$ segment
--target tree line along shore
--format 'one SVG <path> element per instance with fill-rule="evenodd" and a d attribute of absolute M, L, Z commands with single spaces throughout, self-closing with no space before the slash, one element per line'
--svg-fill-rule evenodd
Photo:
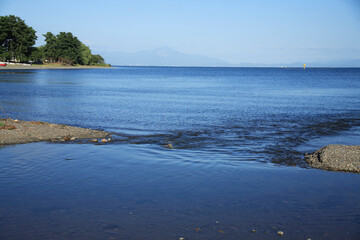
<path fill-rule="evenodd" d="M 93 54 L 90 48 L 83 43 L 75 36 L 70 32 L 61 32 L 56 35 L 50 32 L 42 35 L 45 37 L 45 44 L 38 47 L 34 46 L 37 39 L 36 32 L 32 27 L 26 25 L 25 21 L 18 17 L 13 15 L 9 15 L 7 16 L 0 16 L 0 61 L 4 62 L 21 63 L 49 64 L 55 67 L 59 65 L 78 66 L 76 65 L 87 66 L 101 66 L 106 67 L 111 65 L 105 63 L 104 58 L 98 54 Z"/>

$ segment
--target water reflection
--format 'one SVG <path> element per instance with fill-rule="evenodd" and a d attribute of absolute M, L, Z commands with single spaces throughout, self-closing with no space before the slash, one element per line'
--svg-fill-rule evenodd
<path fill-rule="evenodd" d="M 295 168 L 282 168 L 257 163 L 243 162 L 235 166 L 221 164 L 221 160 L 210 162 L 208 154 L 189 151 L 172 151 L 165 149 L 155 149 L 150 145 L 109 145 L 103 146 L 35 143 L 2 149 L 0 175 L 0 218 L 1 236 L 5 239 L 18 239 L 25 235 L 30 239 L 87 239 L 91 238 L 102 239 L 114 238 L 123 239 L 170 239 L 181 237 L 188 239 L 237 239 L 241 238 L 276 239 L 278 230 L 284 231 L 286 237 L 293 239 L 311 238 L 316 239 L 356 239 L 359 233 L 359 206 L 360 196 L 357 190 L 360 186 L 357 175 Z M 221 158 L 222 154 L 216 155 L 212 158 Z M 36 153 L 31 153 L 32 149 L 37 149 Z M 256 229 L 256 234 L 252 233 L 252 229 Z M 194 159 L 201 163 L 196 165 Z"/>
<path fill-rule="evenodd" d="M 112 131 L 116 137 L 116 143 L 154 144 L 159 145 L 171 143 L 178 148 L 219 152 L 230 154 L 236 153 L 249 159 L 254 159 L 293 164 L 299 164 L 303 153 L 294 149 L 310 140 L 341 132 L 360 125 L 359 97 L 360 91 L 359 69 L 310 69 L 306 72 L 294 69 L 200 68 L 159 68 L 135 67 L 133 68 L 70 70 L 20 70 L 0 73 L 0 90 L 2 103 L 11 117 L 26 120 L 37 120 Z"/>
<path fill-rule="evenodd" d="M 112 131 L 115 139 L 110 145 L 78 144 L 48 144 L 42 143 L 7 146 L 0 149 L 0 239 L 74 239 L 176 239 L 180 237 L 188 239 L 278 239 L 277 230 L 283 231 L 286 239 L 356 239 L 360 234 L 359 184 L 358 175 L 299 168 L 303 151 L 320 146 L 333 137 L 350 139 L 344 132 L 351 130 L 358 131 L 360 124 L 359 98 L 360 78 L 359 69 L 261 69 L 233 68 L 160 68 L 135 67 L 131 68 L 84 70 L 33 70 L 0 72 L 0 89 L 1 103 L 11 117 L 26 120 L 37 120 Z M 298 164 L 294 167 L 278 165 L 271 162 Z M 162 145 L 172 143 L 176 149 L 166 149 Z"/>

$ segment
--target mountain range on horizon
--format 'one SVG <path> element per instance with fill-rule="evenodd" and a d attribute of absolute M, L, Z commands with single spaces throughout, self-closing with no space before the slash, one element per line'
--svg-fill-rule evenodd
<path fill-rule="evenodd" d="M 114 52 L 104 51 L 100 51 L 100 53 L 106 60 L 113 65 L 128 66 L 193 66 L 216 67 L 302 67 L 304 63 L 305 63 L 307 67 L 360 67 L 360 59 L 347 59 L 331 60 L 322 62 L 303 62 L 281 63 L 272 64 L 256 63 L 241 63 L 233 64 L 221 59 L 201 55 L 187 54 L 168 47 L 159 48 L 150 50 L 144 50 L 132 53 L 128 52 L 112 51 Z"/>

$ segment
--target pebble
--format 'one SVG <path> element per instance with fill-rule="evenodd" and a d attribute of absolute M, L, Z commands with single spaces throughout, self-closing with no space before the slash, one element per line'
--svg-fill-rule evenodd
<path fill-rule="evenodd" d="M 282 236 L 284 235 L 284 232 L 283 231 L 279 231 L 278 230 L 277 235 Z"/>
<path fill-rule="evenodd" d="M 163 147 L 170 149 L 174 149 L 173 145 L 169 143 L 170 144 L 168 144 Z"/>
<path fill-rule="evenodd" d="M 69 141 L 71 139 L 70 136 L 65 136 L 61 138 L 61 141 Z"/>
<path fill-rule="evenodd" d="M 91 142 L 98 142 L 98 139 L 92 139 Z"/>
<path fill-rule="evenodd" d="M 101 142 L 105 143 L 109 141 L 107 139 L 103 139 L 102 138 Z"/>
<path fill-rule="evenodd" d="M 251 231 L 254 233 L 257 231 L 254 229 Z"/>

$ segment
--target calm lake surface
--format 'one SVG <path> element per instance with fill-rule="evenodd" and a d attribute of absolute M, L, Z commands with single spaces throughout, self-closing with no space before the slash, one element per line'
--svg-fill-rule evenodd
<path fill-rule="evenodd" d="M 328 144 L 343 144 L 360 145 L 360 69 L 349 69 L 241 68 L 118 67 L 111 69 L 61 70 L 0 70 L 0 103 L 12 119 L 47 121 L 113 132 L 114 141 L 103 146 L 86 142 L 64 143 L 35 143 L 0 147 L 0 239 L 177 239 L 181 237 L 190 239 L 360 239 L 360 175 L 356 174 L 309 169 L 303 161 L 304 153 L 313 151 Z M 176 149 L 163 148 L 170 142 Z M 284 231 L 284 237 L 277 236 L 277 231 Z"/>

